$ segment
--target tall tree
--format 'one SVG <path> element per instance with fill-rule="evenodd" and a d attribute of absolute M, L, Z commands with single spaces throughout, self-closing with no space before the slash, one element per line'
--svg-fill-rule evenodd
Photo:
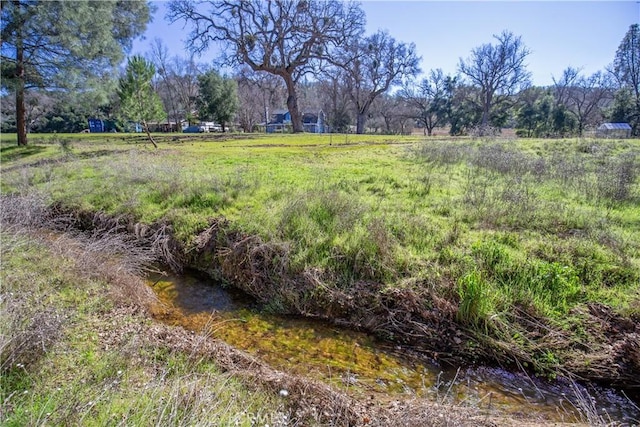
<path fill-rule="evenodd" d="M 262 94 L 259 88 L 244 76 L 240 74 L 236 76 L 236 79 L 238 87 L 238 104 L 237 117 L 238 123 L 243 132 L 253 132 L 257 124 L 264 120 L 264 110 L 262 105 L 255 101 L 261 99 Z"/>
<path fill-rule="evenodd" d="M 471 83 L 479 89 L 479 103 L 482 110 L 481 129 L 487 128 L 491 119 L 492 109 L 499 104 L 508 100 L 510 96 L 529 85 L 530 74 L 526 69 L 525 60 L 530 53 L 519 36 L 505 30 L 499 35 L 493 35 L 497 42 L 496 44 L 484 44 L 473 49 L 469 58 L 464 61 L 460 59 L 458 70 L 469 79 Z"/>
<path fill-rule="evenodd" d="M 453 86 L 450 82 L 453 78 L 449 76 L 445 76 L 441 69 L 430 70 L 427 78 L 422 79 L 419 83 L 412 81 L 407 81 L 403 88 L 401 95 L 409 109 L 409 113 L 412 118 L 423 127 L 425 135 L 431 136 L 433 131 L 436 127 L 441 126 L 446 122 L 451 100 L 451 94 L 448 89 Z"/>
<path fill-rule="evenodd" d="M 582 75 L 580 69 L 569 67 L 564 70 L 561 78 L 557 79 L 553 78 L 556 97 L 558 104 L 565 106 L 568 112 L 572 114 L 576 120 L 578 135 L 582 136 L 583 132 L 588 125 L 595 125 L 603 116 L 603 111 L 609 104 L 613 97 L 613 92 L 611 87 L 611 83 L 605 74 L 597 72 L 590 76 L 586 76 Z"/>
<path fill-rule="evenodd" d="M 398 95 L 392 96 L 387 94 L 383 94 L 374 101 L 371 109 L 373 118 L 380 117 L 384 127 L 384 133 L 389 134 L 405 134 L 409 132 L 413 129 L 411 122 L 413 121 L 412 116 L 404 99 Z"/>
<path fill-rule="evenodd" d="M 335 66 L 331 71 L 323 73 L 323 78 L 318 82 L 319 96 L 322 108 L 326 115 L 327 123 L 331 132 L 347 132 L 351 123 L 350 110 L 350 101 L 347 89 L 341 74 Z"/>
<path fill-rule="evenodd" d="M 298 103 L 297 85 L 301 78 L 310 71 L 314 61 L 325 57 L 333 47 L 340 45 L 362 31 L 364 24 L 364 14 L 359 5 L 351 1 L 329 0 L 322 1 L 306 0 L 295 1 L 285 0 L 263 1 L 229 0 L 210 0 L 206 1 L 174 0 L 169 3 L 168 18 L 173 21 L 184 20 L 193 26 L 189 41 L 190 48 L 200 52 L 206 50 L 213 41 L 224 45 L 222 59 L 225 64 L 245 64 L 255 71 L 261 71 L 282 77 L 288 91 L 287 106 L 291 115 L 294 132 L 303 132 L 302 116 Z M 203 11 L 208 4 L 209 12 Z"/>
<path fill-rule="evenodd" d="M 447 114 L 447 120 L 450 126 L 449 134 L 453 136 L 468 134 L 471 129 L 481 121 L 482 113 L 482 109 L 475 100 L 479 99 L 479 88 L 465 84 L 456 78 L 447 80 L 447 91 L 451 94 L 450 103 Z"/>
<path fill-rule="evenodd" d="M 155 66 L 159 78 L 156 84 L 156 89 L 168 114 L 168 121 L 173 120 L 176 126 L 176 130 L 180 130 L 180 123 L 186 118 L 191 125 L 191 120 L 195 117 L 194 113 L 196 109 L 196 100 L 198 93 L 198 77 L 201 73 L 203 66 L 196 62 L 193 54 L 186 58 L 178 56 L 169 57 L 169 48 L 159 39 L 155 39 L 152 43 L 149 55 Z"/>
<path fill-rule="evenodd" d="M 143 33 L 150 18 L 150 9 L 148 3 L 142 0 L 132 1 L 107 0 L 103 1 L 80 0 L 66 1 L 25 0 L 2 0 L 1 9 L 0 45 L 2 64 L 2 85 L 15 93 L 16 105 L 17 145 L 27 145 L 25 93 L 31 87 L 50 88 L 63 88 L 87 86 L 90 80 L 110 72 L 123 59 L 124 51 L 130 48 L 132 40 Z"/>
<path fill-rule="evenodd" d="M 632 24 L 619 46 L 613 64 L 613 71 L 621 87 L 627 89 L 632 95 L 634 103 L 634 108 L 629 113 L 628 121 L 632 123 L 634 136 L 640 134 L 640 26 L 637 24 Z"/>
<path fill-rule="evenodd" d="M 356 133 L 363 134 L 369 109 L 376 98 L 390 89 L 392 85 L 401 85 L 403 78 L 414 77 L 420 72 L 419 65 L 420 59 L 416 54 L 415 45 L 398 42 L 386 32 L 380 31 L 363 39 L 353 39 L 328 60 L 344 71 L 344 79 L 351 100 L 356 110 Z"/>
<path fill-rule="evenodd" d="M 520 92 L 517 97 L 518 98 L 517 107 L 515 113 L 516 125 L 519 129 L 519 135 L 528 137 L 548 135 L 550 130 L 549 127 L 551 110 L 553 103 L 553 99 L 550 94 L 548 89 L 533 86 Z"/>
<path fill-rule="evenodd" d="M 286 100 L 286 89 L 281 79 L 277 76 L 272 74 L 261 72 L 257 72 L 245 66 L 240 71 L 236 79 L 238 83 L 238 96 L 239 100 L 238 117 L 245 132 L 249 132 L 253 129 L 253 125 L 260 122 L 268 123 L 270 119 L 270 112 L 281 107 Z"/>
<path fill-rule="evenodd" d="M 232 120 L 238 108 L 237 84 L 235 80 L 221 76 L 216 70 L 210 70 L 198 77 L 199 85 L 199 93 L 197 102 L 200 120 L 213 120 L 220 123 L 224 133 L 226 130 L 226 124 Z"/>
<path fill-rule="evenodd" d="M 160 121 L 164 120 L 166 116 L 160 99 L 153 86 L 152 81 L 156 72 L 154 64 L 146 60 L 142 57 L 136 55 L 129 59 L 127 65 L 124 75 L 119 80 L 118 94 L 120 98 L 122 114 L 128 119 L 141 123 L 146 134 L 150 142 L 157 148 L 157 145 L 149 130 L 149 122 L 154 121 Z"/>

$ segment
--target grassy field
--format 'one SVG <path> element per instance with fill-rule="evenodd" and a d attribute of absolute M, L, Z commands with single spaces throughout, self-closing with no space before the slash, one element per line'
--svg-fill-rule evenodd
<path fill-rule="evenodd" d="M 640 319 L 640 140 L 518 140 L 337 135 L 237 135 L 159 136 L 160 149 L 153 150 L 140 136 L 88 135 L 32 135 L 30 147 L 14 147 L 9 135 L 2 135 L 1 187 L 4 198 L 36 194 L 64 211 L 100 213 L 134 223 L 168 225 L 182 253 L 182 263 L 203 266 L 230 283 L 254 294 L 276 311 L 301 313 L 345 320 L 399 343 L 429 347 L 424 341 L 441 335 L 444 351 L 471 360 L 511 361 L 543 374 L 570 373 L 592 379 L 626 383 L 640 364 L 640 352 L 631 339 Z M 201 252 L 203 231 L 216 227 L 217 253 L 193 257 Z M 431 335 L 425 330 L 439 325 L 447 329 Z"/>

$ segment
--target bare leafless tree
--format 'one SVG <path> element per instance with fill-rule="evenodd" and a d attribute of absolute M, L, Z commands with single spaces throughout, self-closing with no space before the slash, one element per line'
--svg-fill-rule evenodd
<path fill-rule="evenodd" d="M 286 89 L 282 81 L 279 77 L 272 74 L 254 71 L 248 67 L 243 67 L 236 77 L 238 84 L 239 107 L 238 116 L 241 127 L 247 132 L 251 131 L 256 123 L 263 121 L 266 125 L 270 118 L 270 113 L 276 109 L 281 108 L 286 99 Z"/>
<path fill-rule="evenodd" d="M 238 105 L 237 118 L 239 126 L 245 132 L 252 132 L 258 123 L 259 123 L 265 119 L 263 107 L 257 100 L 261 99 L 262 95 L 260 89 L 251 82 L 239 74 L 236 78 L 236 80 L 238 87 Z"/>
<path fill-rule="evenodd" d="M 372 105 L 370 114 L 375 121 L 377 117 L 384 128 L 384 133 L 389 134 L 407 134 L 411 132 L 413 128 L 413 120 L 411 112 L 403 98 L 397 95 L 393 96 L 387 94 L 383 94 L 376 99 Z"/>
<path fill-rule="evenodd" d="M 472 85 L 479 88 L 480 100 L 482 111 L 481 128 L 488 128 L 492 108 L 520 90 L 530 85 L 530 74 L 526 69 L 525 61 L 530 52 L 523 43 L 521 38 L 508 31 L 504 31 L 499 35 L 493 35 L 498 43 L 494 44 L 487 43 L 473 49 L 470 57 L 466 60 L 460 59 L 458 68 L 460 72 L 469 79 Z"/>
<path fill-rule="evenodd" d="M 163 102 L 165 109 L 168 113 L 168 121 L 174 120 L 176 127 L 176 131 L 180 130 L 179 126 L 182 120 L 187 119 L 191 125 L 196 106 L 196 100 L 198 93 L 198 77 L 204 70 L 204 66 L 196 62 L 193 54 L 187 58 L 176 56 L 169 58 L 169 48 L 159 39 L 155 39 L 152 43 L 149 58 L 155 65 L 159 79 L 157 83 L 157 91 Z"/>
<path fill-rule="evenodd" d="M 404 85 L 401 94 L 408 109 L 408 113 L 417 123 L 423 127 L 425 135 L 431 136 L 433 131 L 436 127 L 441 126 L 446 122 L 449 108 L 451 95 L 449 90 L 452 77 L 446 76 L 440 68 L 429 72 L 428 76 L 419 82 L 409 81 Z"/>
<path fill-rule="evenodd" d="M 364 14 L 358 3 L 335 0 L 318 1 L 308 0 L 293 1 L 285 0 L 264 1 L 220 0 L 201 1 L 173 0 L 169 5 L 168 17 L 172 22 L 183 20 L 193 28 L 188 43 L 192 51 L 201 52 L 207 49 L 211 43 L 219 43 L 223 45 L 222 61 L 227 64 L 245 64 L 255 71 L 261 71 L 275 75 L 283 79 L 288 93 L 287 104 L 291 117 L 294 132 L 303 132 L 302 115 L 298 105 L 297 83 L 310 71 L 315 61 L 324 58 L 331 49 L 342 44 L 361 32 L 364 25 Z"/>
<path fill-rule="evenodd" d="M 322 77 L 318 83 L 318 92 L 322 108 L 326 116 L 331 132 L 347 132 L 351 122 L 350 99 L 346 85 L 343 76 L 337 67 L 332 67 L 323 72 Z"/>
<path fill-rule="evenodd" d="M 376 98 L 390 89 L 392 85 L 398 85 L 402 83 L 403 78 L 414 76 L 420 72 L 419 66 L 420 58 L 416 53 L 414 44 L 407 44 L 397 41 L 385 31 L 379 31 L 374 34 L 363 39 L 353 39 L 342 48 L 329 61 L 342 69 L 349 95 L 356 111 L 356 132 L 360 134 L 364 132 L 367 117 L 370 107 Z"/>
<path fill-rule="evenodd" d="M 611 82 L 607 75 L 601 72 L 597 72 L 590 76 L 583 76 L 580 69 L 569 67 L 564 70 L 561 78 L 557 79 L 553 78 L 554 84 L 554 93 L 557 104 L 565 106 L 570 113 L 575 117 L 578 129 L 578 133 L 581 137 L 587 126 L 596 124 L 602 117 L 603 108 L 605 108 L 613 98 L 613 91 Z"/>

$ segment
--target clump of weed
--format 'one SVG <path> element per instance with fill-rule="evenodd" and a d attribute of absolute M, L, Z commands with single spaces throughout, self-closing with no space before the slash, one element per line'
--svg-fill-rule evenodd
<path fill-rule="evenodd" d="M 596 172 L 596 179 L 597 197 L 601 199 L 615 203 L 629 201 L 633 196 L 632 191 L 632 187 L 640 174 L 640 163 L 637 162 L 635 153 L 626 153 L 615 157 L 606 159 L 598 168 Z"/>
<path fill-rule="evenodd" d="M 477 327 L 484 326 L 487 319 L 491 311 L 491 303 L 489 299 L 490 296 L 487 282 L 483 278 L 479 271 L 473 271 L 458 280 L 458 294 L 460 301 L 457 314 L 457 319 L 463 324 Z"/>

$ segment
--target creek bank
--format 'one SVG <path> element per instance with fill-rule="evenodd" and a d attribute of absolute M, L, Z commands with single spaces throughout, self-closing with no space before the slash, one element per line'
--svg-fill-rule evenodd
<path fill-rule="evenodd" d="M 426 355 L 437 362 L 454 366 L 474 364 L 486 364 L 519 370 L 526 369 L 533 374 L 547 376 L 562 376 L 622 388 L 634 394 L 640 386 L 640 319 L 623 317 L 604 305 L 590 304 L 579 313 L 584 319 L 584 335 L 584 342 L 577 342 L 566 332 L 523 310 L 517 310 L 510 320 L 526 332 L 534 348 L 520 347 L 459 323 L 457 319 L 458 307 L 457 295 L 453 293 L 446 299 L 428 287 L 389 287 L 372 281 L 358 281 L 346 289 L 334 286 L 330 275 L 311 269 L 295 274 L 289 273 L 287 249 L 284 245 L 264 242 L 257 236 L 250 236 L 234 230 L 223 218 L 212 221 L 210 227 L 198 235 L 187 259 L 189 265 L 246 292 L 261 302 L 282 312 L 323 319 L 338 325 L 374 334 L 378 338 Z M 565 357 L 543 366 L 537 358 L 551 351 Z"/>
<path fill-rule="evenodd" d="M 151 310 L 154 318 L 171 325 L 176 325 L 224 342 L 255 356 L 276 369 L 322 382 L 347 393 L 358 400 L 371 400 L 382 402 L 394 399 L 418 398 L 440 403 L 446 402 L 455 406 L 469 406 L 488 416 L 521 417 L 525 414 L 545 424 L 555 422 L 576 422 L 589 416 L 602 417 L 622 423 L 633 423 L 640 415 L 625 398 L 609 390 L 596 387 L 585 387 L 573 382 L 559 380 L 552 383 L 529 377 L 524 372 L 514 373 L 489 367 L 447 368 L 435 365 L 415 354 L 411 354 L 374 339 L 370 335 L 336 327 L 331 323 L 292 316 L 269 314 L 253 299 L 231 287 L 224 288 L 198 272 L 186 270 L 180 275 L 153 275 L 147 281 L 161 301 Z M 596 403 L 596 412 L 589 411 L 588 402 Z"/>
<path fill-rule="evenodd" d="M 186 247 L 175 239 L 170 223 L 160 222 L 151 225 L 138 223 L 130 216 L 112 217 L 99 212 L 85 212 L 55 204 L 51 209 L 53 217 L 69 218 L 74 227 L 95 233 L 108 232 L 126 233 L 150 248 L 159 260 L 178 273 L 186 266 L 204 272 L 214 279 L 240 289 L 274 311 L 325 320 L 337 325 L 370 333 L 407 351 L 415 351 L 440 363 L 453 366 L 483 364 L 518 370 L 525 370 L 532 374 L 564 377 L 623 389 L 637 401 L 640 384 L 640 319 L 622 317 L 606 306 L 593 304 L 584 308 L 580 314 L 583 318 L 584 340 L 577 342 L 567 333 L 526 312 L 516 313 L 510 320 L 528 333 L 529 348 L 480 333 L 478 329 L 470 328 L 457 322 L 458 302 L 454 291 L 447 299 L 426 286 L 399 287 L 391 288 L 372 281 L 358 281 L 346 289 L 335 286 L 330 274 L 312 269 L 292 273 L 289 268 L 287 247 L 283 244 L 262 241 L 260 237 L 239 232 L 223 218 L 212 219 L 208 228 L 195 237 L 192 246 Z M 549 365 L 541 365 L 538 358 L 549 352 L 559 356 Z"/>

